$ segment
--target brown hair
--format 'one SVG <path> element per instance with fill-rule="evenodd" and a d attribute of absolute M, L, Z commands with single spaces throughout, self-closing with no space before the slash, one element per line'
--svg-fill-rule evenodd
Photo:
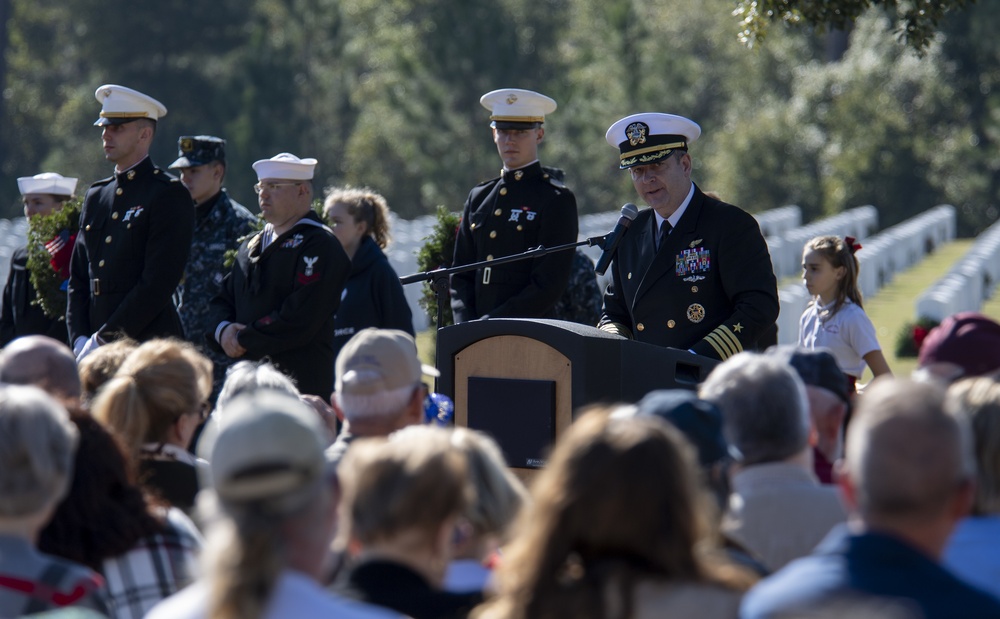
<path fill-rule="evenodd" d="M 609 607 L 616 607 L 621 617 L 631 616 L 635 586 L 644 579 L 716 583 L 736 590 L 748 587 L 752 579 L 733 566 L 725 565 L 705 552 L 703 543 L 711 533 L 712 501 L 698 481 L 698 469 L 693 451 L 676 429 L 654 418 L 612 418 L 608 408 L 590 410 L 575 422 L 557 443 L 549 461 L 532 486 L 532 502 L 518 520 L 511 545 L 498 573 L 501 595 L 489 608 L 485 616 L 524 619 L 531 617 L 605 617 Z"/>
<path fill-rule="evenodd" d="M 835 303 L 830 314 L 836 314 L 848 299 L 856 304 L 859 308 L 863 308 L 862 295 L 858 283 L 860 264 L 856 256 L 854 247 L 846 242 L 844 238 L 829 235 L 815 237 L 806 243 L 805 251 L 814 250 L 835 268 L 843 267 L 845 271 L 844 277 L 839 280 Z"/>
<path fill-rule="evenodd" d="M 210 393 L 212 385 L 212 363 L 189 344 L 175 340 L 159 339 L 149 341 L 139 346 L 126 358 L 115 375 L 100 391 L 92 406 L 94 416 L 122 438 L 131 457 L 136 458 L 143 443 L 162 442 L 170 427 L 183 415 L 197 412 Z"/>
<path fill-rule="evenodd" d="M 384 197 L 367 187 L 359 188 L 348 186 L 336 187 L 329 190 L 324 201 L 324 217 L 329 223 L 329 212 L 335 204 L 340 203 L 346 207 L 348 212 L 356 222 L 364 221 L 367 225 L 367 234 L 373 237 L 380 248 L 385 249 L 391 241 L 391 237 L 389 233 L 389 208 Z"/>
<path fill-rule="evenodd" d="M 127 338 L 123 338 L 99 347 L 80 362 L 78 369 L 80 377 L 84 400 L 89 401 L 96 397 L 98 390 L 114 376 L 123 362 L 139 345 L 137 341 Z"/>
<path fill-rule="evenodd" d="M 976 465 L 977 484 L 972 513 L 977 516 L 1000 514 L 1000 382 L 988 377 L 978 377 L 959 381 L 948 388 L 947 405 L 950 412 L 966 419 L 971 427 Z"/>

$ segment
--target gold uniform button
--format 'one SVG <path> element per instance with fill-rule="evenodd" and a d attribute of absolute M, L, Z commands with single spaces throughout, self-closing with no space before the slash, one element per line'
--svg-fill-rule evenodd
<path fill-rule="evenodd" d="M 90 231 L 91 229 L 91 225 L 89 224 L 85 226 L 85 231 Z"/>
<path fill-rule="evenodd" d="M 643 323 L 638 323 L 636 327 L 638 331 L 643 331 L 644 329 L 645 328 Z"/>
<path fill-rule="evenodd" d="M 495 239 L 497 236 L 497 234 L 495 230 L 493 231 L 491 231 L 489 235 L 491 239 Z"/>
<path fill-rule="evenodd" d="M 115 220 L 117 220 L 119 215 L 118 212 L 114 212 L 112 215 L 112 219 Z"/>
<path fill-rule="evenodd" d="M 121 195 L 123 194 L 123 191 L 120 187 L 116 189 L 115 193 L 120 196 Z"/>
<path fill-rule="evenodd" d="M 631 280 L 630 279 L 632 278 L 632 274 L 630 271 L 627 275 L 627 279 Z"/>
<path fill-rule="evenodd" d="M 522 225 L 518 225 L 516 229 L 519 231 L 521 231 L 523 230 L 523 226 Z"/>
<path fill-rule="evenodd" d="M 692 286 L 691 291 L 693 293 L 697 293 L 699 290 L 698 286 Z"/>
<path fill-rule="evenodd" d="M 499 190 L 499 194 L 502 196 L 506 195 L 507 193 L 507 189 L 508 188 L 504 187 Z"/>
<path fill-rule="evenodd" d="M 105 265 L 105 260 L 101 259 L 103 260 L 100 260 L 99 265 L 97 266 L 102 267 Z"/>
<path fill-rule="evenodd" d="M 493 256 L 491 255 L 487 255 L 486 259 L 487 261 L 491 261 L 493 260 Z"/>
<path fill-rule="evenodd" d="M 475 223 L 470 224 L 470 230 L 474 230 L 477 228 L 477 224 Z"/>
<path fill-rule="evenodd" d="M 667 324 L 668 328 L 674 328 L 676 323 L 675 322 L 674 320 L 668 320 Z"/>
<path fill-rule="evenodd" d="M 502 214 L 502 210 L 498 208 L 494 211 L 494 215 L 496 216 L 500 216 Z"/>
<path fill-rule="evenodd" d="M 110 244 L 112 242 L 112 238 L 109 234 L 109 236 L 107 236 L 105 240 L 106 244 Z"/>

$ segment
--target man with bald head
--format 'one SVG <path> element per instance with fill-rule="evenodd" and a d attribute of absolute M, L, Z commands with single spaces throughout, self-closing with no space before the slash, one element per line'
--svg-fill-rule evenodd
<path fill-rule="evenodd" d="M 787 617 L 843 599 L 878 598 L 924 619 L 960 616 L 964 618 L 1000 617 L 1000 600 L 962 582 L 939 564 L 942 551 L 956 524 L 970 509 L 975 484 L 970 432 L 961 420 L 944 413 L 944 394 L 939 386 L 902 379 L 883 379 L 874 383 L 863 395 L 847 435 L 846 458 L 838 471 L 839 484 L 853 517 L 848 526 L 835 529 L 811 555 L 794 562 L 753 588 L 743 600 L 741 618 Z"/>
<path fill-rule="evenodd" d="M 0 351 L 0 383 L 37 386 L 62 402 L 67 407 L 78 404 L 81 393 L 81 385 L 75 357 L 66 344 L 44 335 L 30 335 L 15 339 Z"/>

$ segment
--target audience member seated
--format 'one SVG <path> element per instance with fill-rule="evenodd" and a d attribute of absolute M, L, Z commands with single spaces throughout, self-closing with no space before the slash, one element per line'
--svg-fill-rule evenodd
<path fill-rule="evenodd" d="M 990 378 L 981 377 L 959 381 L 949 388 L 947 400 L 950 412 L 964 419 L 972 429 L 977 481 L 971 514 L 959 523 L 945 550 L 944 564 L 956 574 L 970 583 L 1000 598 L 1000 383 Z"/>
<path fill-rule="evenodd" d="M 326 573 L 330 543 L 335 533 L 338 486 L 332 465 L 324 458 L 323 425 L 311 409 L 295 397 L 273 390 L 244 395 L 226 404 L 220 424 L 208 426 L 198 450 L 210 462 L 199 506 L 208 519 L 204 576 L 193 585 L 162 602 L 147 615 L 148 619 L 243 618 L 276 619 L 304 617 L 362 619 L 397 616 L 379 609 L 334 596 L 322 588 L 317 581 Z"/>
<path fill-rule="evenodd" d="M 189 512 L 193 506 L 198 489 L 197 460 L 188 450 L 193 435 L 208 413 L 207 399 L 212 389 L 212 363 L 189 344 L 173 340 L 152 340 L 141 345 L 126 358 L 113 378 L 102 387 L 92 406 L 92 415 L 122 439 L 130 459 L 138 466 L 140 483 L 170 504 Z"/>
<path fill-rule="evenodd" d="M 695 453 L 675 427 L 647 417 L 612 418 L 607 409 L 585 412 L 559 439 L 545 467 L 531 486 L 531 500 L 517 522 L 497 574 L 499 595 L 476 615 L 488 619 L 563 619 L 694 617 L 709 619 L 735 617 L 742 592 L 754 577 L 727 562 L 710 542 L 713 501 L 699 482 Z"/>
<path fill-rule="evenodd" d="M 770 356 L 747 352 L 736 355 L 715 368 L 701 386 L 700 396 L 720 407 L 724 421 L 724 431 L 738 462 L 732 476 L 732 491 L 723 521 L 723 531 L 760 558 L 770 571 L 777 570 L 793 559 L 807 555 L 835 525 L 845 520 L 846 512 L 835 488 L 820 485 L 813 471 L 810 447 L 808 443 L 810 424 L 805 386 L 790 366 Z"/>
<path fill-rule="evenodd" d="M 15 339 L 0 351 L 0 384 L 32 385 L 38 387 L 59 401 L 69 410 L 77 409 L 80 405 L 81 387 L 75 357 L 65 343 L 43 335 L 30 335 Z"/>
<path fill-rule="evenodd" d="M 92 352 L 79 362 L 78 370 L 82 389 L 82 398 L 84 405 L 89 407 L 93 402 L 100 388 L 112 378 L 126 358 L 139 346 L 137 342 L 126 337 L 101 346 Z"/>
<path fill-rule="evenodd" d="M 38 388 L 25 386 L 0 386 L 0 526 L 0 617 L 17 617 L 67 606 L 78 606 L 108 613 L 101 577 L 84 566 L 40 552 L 35 547 L 36 537 L 69 487 L 77 438 L 76 430 L 69 421 L 65 409 Z"/>
<path fill-rule="evenodd" d="M 825 484 L 833 484 L 833 465 L 843 454 L 843 429 L 851 407 L 851 398 L 847 380 L 832 354 L 822 349 L 809 349 L 788 345 L 769 348 L 767 353 L 789 364 L 805 385 L 808 401 L 811 424 L 810 443 L 812 447 L 813 469 L 820 481 Z"/>
<path fill-rule="evenodd" d="M 459 593 L 482 592 L 490 588 L 494 564 L 500 559 L 500 546 L 507 541 L 509 529 L 527 497 L 527 492 L 522 483 L 509 469 L 499 447 L 494 440 L 484 433 L 458 426 L 452 432 L 451 445 L 465 456 L 468 470 L 467 479 L 473 488 L 474 499 L 468 503 L 454 541 L 453 560 L 449 563 L 443 586 L 445 590 Z M 407 428 L 407 433 L 426 431 L 434 432 L 431 427 Z"/>
<path fill-rule="evenodd" d="M 424 400 L 428 392 L 422 381 L 422 375 L 439 376 L 438 370 L 421 364 L 415 341 L 407 332 L 390 329 L 366 328 L 355 334 L 340 351 L 335 364 L 335 392 L 332 402 L 337 415 L 343 419 L 344 426 L 330 450 L 330 456 L 336 464 L 342 459 L 352 441 L 359 437 L 381 437 L 407 426 L 420 424 L 424 417 Z"/>
<path fill-rule="evenodd" d="M 150 503 L 128 474 L 128 460 L 118 440 L 89 415 L 78 414 L 71 417 L 79 433 L 79 443 L 69 492 L 39 536 L 39 549 L 87 566 L 102 574 L 107 586 L 111 616 L 120 619 L 141 619 L 158 601 L 192 583 L 203 540 L 194 525 L 179 509 Z"/>
<path fill-rule="evenodd" d="M 921 345 L 918 358 L 918 367 L 914 375 L 919 379 L 933 379 L 947 384 L 964 377 L 992 375 L 1000 371 L 1000 324 L 990 318 L 976 312 L 961 312 L 947 317 L 925 337 Z"/>
<path fill-rule="evenodd" d="M 334 585 L 336 591 L 348 597 L 387 608 L 415 619 L 462 618 L 484 598 L 480 592 L 459 594 L 441 590 L 456 538 L 462 536 L 469 526 L 462 517 L 473 498 L 468 496 L 467 465 L 462 453 L 451 446 L 451 430 L 437 427 L 424 427 L 415 432 L 404 429 L 386 438 L 360 439 L 352 445 L 338 469 L 343 487 L 337 548 L 350 554 L 350 563 Z"/>
<path fill-rule="evenodd" d="M 944 412 L 944 391 L 937 385 L 896 378 L 875 380 L 859 399 L 857 410 L 847 432 L 846 453 L 837 478 L 852 514 L 851 525 L 836 528 L 810 556 L 795 561 L 751 590 L 742 604 L 741 615 L 745 619 L 803 616 L 841 601 L 875 596 L 923 619 L 963 618 L 972 619 L 1000 616 L 1000 601 L 965 583 L 938 563 L 955 525 L 968 513 L 974 494 L 974 465 L 968 428 L 959 419 Z"/>

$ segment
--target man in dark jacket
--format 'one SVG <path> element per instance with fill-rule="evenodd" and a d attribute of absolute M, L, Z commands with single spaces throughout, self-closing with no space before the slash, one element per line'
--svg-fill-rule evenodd
<path fill-rule="evenodd" d="M 205 336 L 231 358 L 261 359 L 268 356 L 277 368 L 295 380 L 300 391 L 329 400 L 333 389 L 334 367 L 334 318 L 351 266 L 350 260 L 329 228 L 324 225 L 311 207 L 313 195 L 312 180 L 317 161 L 284 153 L 252 164 L 260 180 L 255 187 L 262 216 L 267 222 L 263 230 L 240 245 L 235 264 L 223 280 L 220 293 L 211 301 L 213 331 Z"/>

